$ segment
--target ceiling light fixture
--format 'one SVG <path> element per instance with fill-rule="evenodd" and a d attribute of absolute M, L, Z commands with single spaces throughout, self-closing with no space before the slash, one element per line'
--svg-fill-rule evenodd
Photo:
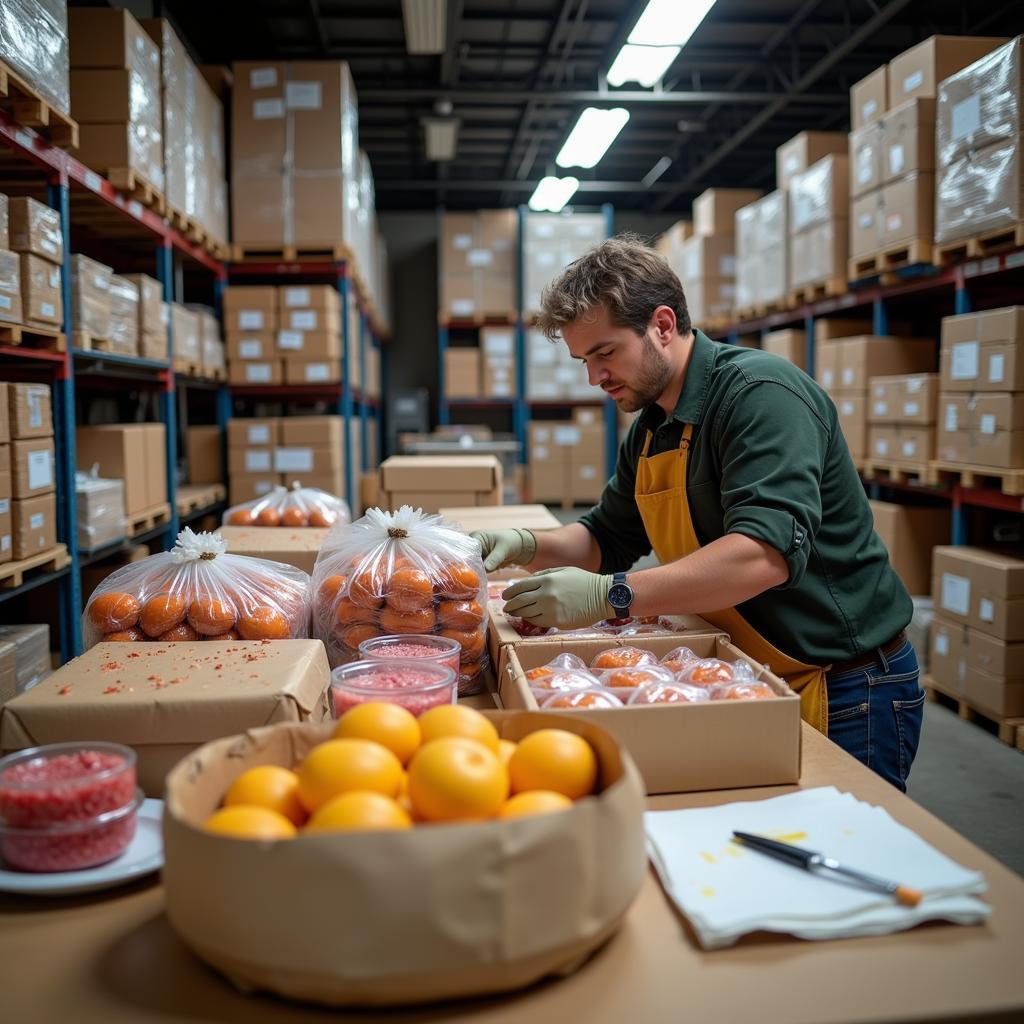
<path fill-rule="evenodd" d="M 629 119 L 629 112 L 624 108 L 601 109 L 587 106 L 582 112 L 556 158 L 557 165 L 561 167 L 575 167 L 592 168 L 603 156 Z"/>
<path fill-rule="evenodd" d="M 671 158 L 667 156 L 662 156 L 652 167 L 642 179 L 641 184 L 646 188 L 650 188 L 666 172 L 673 162 Z"/>
<path fill-rule="evenodd" d="M 406 40 L 406 46 L 408 53 L 416 55 L 442 55 L 446 50 L 447 0 L 402 0 L 402 9 Z"/>
<path fill-rule="evenodd" d="M 645 87 L 652 87 L 662 78 L 692 35 L 714 5 L 715 0 L 686 0 L 685 4 L 677 0 L 650 0 L 606 74 L 608 83 L 613 86 L 620 86 L 628 82 L 636 82 Z"/>
<path fill-rule="evenodd" d="M 572 176 L 561 178 L 553 176 L 545 176 L 538 184 L 528 202 L 529 208 L 535 211 L 549 211 L 555 213 L 560 212 L 578 188 L 579 180 Z"/>
<path fill-rule="evenodd" d="M 420 120 L 424 128 L 426 158 L 431 161 L 449 161 L 454 159 L 456 155 L 460 122 L 458 118 L 450 117 L 424 117 Z"/>

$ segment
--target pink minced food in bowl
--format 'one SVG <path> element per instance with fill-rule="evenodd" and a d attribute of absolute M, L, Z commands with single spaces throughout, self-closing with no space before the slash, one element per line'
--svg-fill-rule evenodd
<path fill-rule="evenodd" d="M 379 659 L 426 660 L 440 663 L 449 667 L 458 675 L 460 668 L 461 645 L 457 641 L 441 636 L 409 634 L 400 634 L 375 637 L 363 641 L 358 647 L 361 660 Z"/>
<path fill-rule="evenodd" d="M 338 718 L 356 704 L 373 701 L 381 701 L 398 704 L 417 715 L 437 705 L 454 703 L 457 698 L 458 676 L 449 666 L 436 661 L 390 658 L 366 660 L 340 666 L 332 671 L 331 696 L 334 717 Z"/>

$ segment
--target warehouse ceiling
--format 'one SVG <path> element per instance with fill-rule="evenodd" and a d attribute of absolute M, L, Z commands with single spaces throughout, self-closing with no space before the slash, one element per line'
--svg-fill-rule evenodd
<path fill-rule="evenodd" d="M 630 121 L 594 169 L 571 171 L 581 180 L 576 206 L 613 202 L 618 208 L 650 212 L 683 210 L 708 185 L 773 188 L 775 147 L 803 129 L 848 130 L 850 85 L 898 53 L 932 34 L 1014 35 L 1024 30 L 1019 0 L 719 0 L 656 88 L 608 88 L 603 77 L 646 4 L 646 0 L 411 0 L 444 12 L 444 53 L 426 56 L 409 54 L 400 0 L 243 0 L 164 0 L 153 7 L 176 23 L 197 60 L 209 64 L 241 59 L 343 59 L 350 62 L 359 98 L 359 135 L 374 168 L 378 209 L 476 208 L 525 202 L 541 177 L 555 172 L 554 158 L 584 106 L 625 106 Z M 424 119 L 440 115 L 459 120 L 455 159 L 436 163 L 426 158 Z"/>

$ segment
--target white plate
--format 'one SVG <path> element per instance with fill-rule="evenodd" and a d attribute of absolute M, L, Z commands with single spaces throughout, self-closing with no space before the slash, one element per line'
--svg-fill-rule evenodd
<path fill-rule="evenodd" d="M 163 864 L 162 828 L 163 800 L 145 799 L 138 812 L 135 836 L 125 852 L 115 859 L 97 867 L 77 871 L 36 873 L 8 870 L 0 867 L 0 891 L 23 894 L 60 896 L 94 891 L 127 883 L 161 868 Z"/>

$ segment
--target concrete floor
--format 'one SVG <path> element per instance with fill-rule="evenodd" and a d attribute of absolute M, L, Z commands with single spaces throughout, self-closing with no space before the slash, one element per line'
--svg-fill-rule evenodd
<path fill-rule="evenodd" d="M 914 800 L 990 854 L 1024 877 L 1024 753 L 1004 744 L 980 726 L 960 720 L 955 712 L 929 701 L 926 705 L 921 742 L 908 782 L 908 793 Z M 564 524 L 576 521 L 585 509 L 562 510 L 554 509 L 554 513 Z M 652 557 L 639 560 L 636 569 L 658 564 Z"/>

